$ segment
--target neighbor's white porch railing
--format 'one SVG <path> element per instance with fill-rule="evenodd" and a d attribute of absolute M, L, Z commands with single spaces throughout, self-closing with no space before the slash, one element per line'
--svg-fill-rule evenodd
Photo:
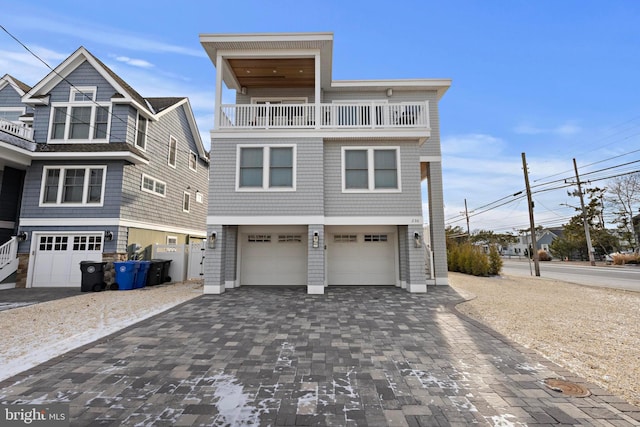
<path fill-rule="evenodd" d="M 18 136 L 31 141 L 33 140 L 33 128 L 29 127 L 25 124 L 20 123 L 16 123 L 0 118 L 0 129 L 11 134 Z"/>
<path fill-rule="evenodd" d="M 328 103 L 320 104 L 320 122 L 316 125 L 316 104 L 225 104 L 221 106 L 221 112 L 220 129 L 284 129 L 289 128 L 340 129 L 344 128 L 361 129 L 430 127 L 428 101 L 418 102 L 386 103 L 374 101 L 370 102 L 346 103 Z"/>
<path fill-rule="evenodd" d="M 17 270 L 18 262 L 17 254 L 18 242 L 17 237 L 13 236 L 10 240 L 1 246 L 0 247 L 0 281 L 4 280 L 7 277 Z"/>

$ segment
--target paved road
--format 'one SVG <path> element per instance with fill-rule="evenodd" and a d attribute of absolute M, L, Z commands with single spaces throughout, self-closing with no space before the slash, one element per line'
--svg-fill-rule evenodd
<path fill-rule="evenodd" d="M 628 266 L 624 267 L 602 266 L 577 265 L 573 263 L 555 262 L 541 262 L 540 267 L 541 277 L 554 279 L 586 285 L 622 289 L 640 292 L 640 267 L 636 267 Z M 502 274 L 518 276 L 531 276 L 529 264 L 526 260 L 505 259 Z M 531 271 L 533 271 L 533 263 L 531 263 Z"/>

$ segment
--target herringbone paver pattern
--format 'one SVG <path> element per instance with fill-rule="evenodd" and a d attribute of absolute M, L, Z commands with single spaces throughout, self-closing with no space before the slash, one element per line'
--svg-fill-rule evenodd
<path fill-rule="evenodd" d="M 587 398 L 568 398 L 546 388 L 542 382 L 545 378 L 564 376 L 573 381 L 583 383 L 568 372 L 511 343 L 490 330 L 457 315 L 451 307 L 461 298 L 449 287 L 430 288 L 426 295 L 385 287 L 328 287 L 326 295 L 307 295 L 305 289 L 241 287 L 217 296 L 204 296 L 50 362 L 0 384 L 1 403 L 69 402 L 72 425 L 150 425 L 165 426 L 230 425 L 427 426 L 470 425 L 602 425 L 607 426 L 640 425 L 640 410 L 590 384 L 585 384 L 594 394 Z"/>

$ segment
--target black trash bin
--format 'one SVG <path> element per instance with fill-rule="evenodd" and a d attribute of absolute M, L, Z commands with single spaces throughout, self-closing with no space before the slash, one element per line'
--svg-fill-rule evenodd
<path fill-rule="evenodd" d="M 101 291 L 106 288 L 106 284 L 104 280 L 104 268 L 107 262 L 81 261 L 80 264 L 80 268 L 82 273 L 81 290 L 82 292 Z"/>
<path fill-rule="evenodd" d="M 172 260 L 163 260 L 162 277 L 161 283 L 170 282 L 171 282 L 171 278 L 169 275 L 169 271 L 170 265 Z"/>
<path fill-rule="evenodd" d="M 146 286 L 151 286 L 158 285 L 162 283 L 162 274 L 163 270 L 164 260 L 158 259 L 152 259 L 148 270 L 147 275 Z"/>

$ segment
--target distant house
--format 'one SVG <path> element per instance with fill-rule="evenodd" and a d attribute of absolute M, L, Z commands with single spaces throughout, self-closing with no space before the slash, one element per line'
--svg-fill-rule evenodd
<path fill-rule="evenodd" d="M 20 127 L 0 126 L 0 159 L 4 159 L 1 192 L 14 194 L 16 213 L 8 212 L 0 224 L 12 229 L 13 237 L 3 234 L 4 252 L 16 251 L 19 262 L 14 279 L 17 287 L 80 286 L 79 262 L 83 260 L 100 261 L 126 259 L 133 247 L 143 247 L 156 243 L 184 243 L 205 237 L 209 163 L 188 98 L 145 98 L 82 46 L 32 88 L 13 80 L 20 96 L 12 99 L 25 109 L 18 121 L 22 122 Z M 4 106 L 6 83 L 1 92 L 0 105 Z M 6 257 L 16 264 L 13 255 Z"/>
<path fill-rule="evenodd" d="M 563 233 L 563 227 L 554 227 L 552 228 L 548 228 L 536 231 L 536 246 L 538 250 L 544 250 L 545 252 L 550 253 L 549 249 L 552 242 L 556 239 L 562 237 Z M 523 256 L 528 252 L 532 243 L 531 234 L 529 233 L 517 235 L 518 241 L 504 248 L 502 254 L 505 256 Z"/>
<path fill-rule="evenodd" d="M 245 285 L 279 285 L 306 286 L 308 293 L 319 294 L 332 285 L 394 285 L 412 292 L 426 292 L 428 284 L 448 285 L 445 238 L 438 103 L 452 82 L 447 79 L 380 80 L 332 80 L 333 33 L 276 33 L 272 34 L 204 34 L 199 37 L 216 70 L 215 128 L 211 131 L 212 174 L 210 188 L 211 202 L 207 219 L 208 245 L 205 262 L 205 292 L 217 294 L 229 288 Z M 429 237 L 424 235 L 421 182 L 425 180 L 428 188 Z M 223 85 L 235 92 L 235 103 L 222 102 Z"/>

